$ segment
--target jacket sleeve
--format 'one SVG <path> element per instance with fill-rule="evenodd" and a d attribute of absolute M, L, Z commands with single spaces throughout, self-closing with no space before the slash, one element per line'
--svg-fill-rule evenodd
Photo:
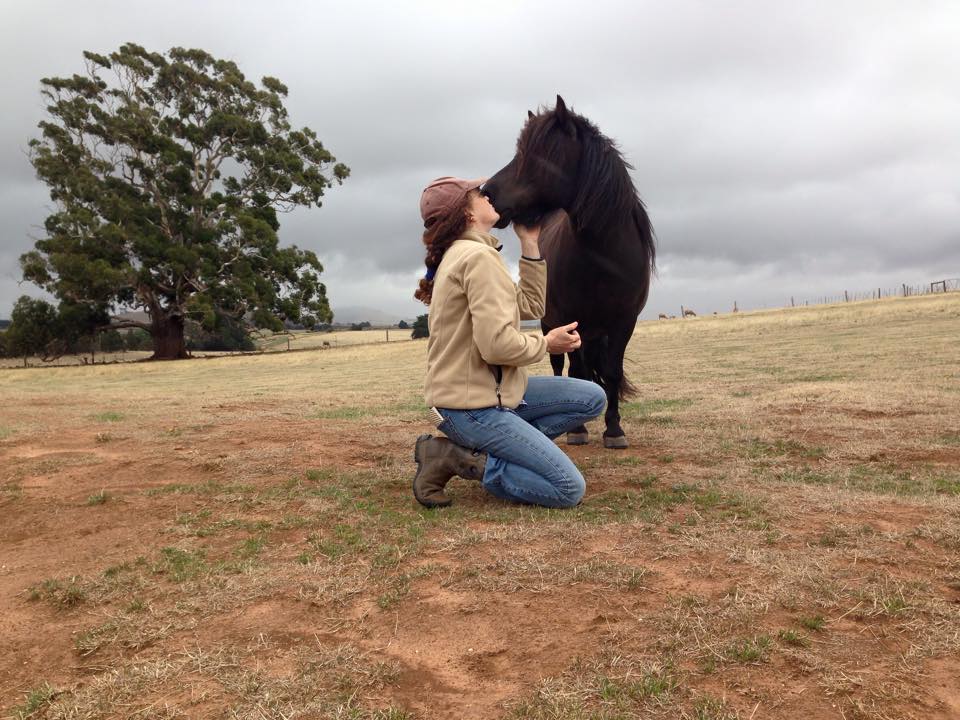
<path fill-rule="evenodd" d="M 543 259 L 537 260 L 529 260 L 521 258 L 519 263 L 520 271 L 520 280 L 516 290 L 516 298 L 521 320 L 529 320 L 540 319 L 545 315 L 546 277 L 546 263 Z"/>
<path fill-rule="evenodd" d="M 474 341 L 484 361 L 490 364 L 520 367 L 536 363 L 545 356 L 547 348 L 546 339 L 541 335 L 523 334 L 514 326 L 517 307 L 517 289 L 500 259 L 485 251 L 479 251 L 471 254 L 465 263 L 462 282 L 472 320 Z"/>

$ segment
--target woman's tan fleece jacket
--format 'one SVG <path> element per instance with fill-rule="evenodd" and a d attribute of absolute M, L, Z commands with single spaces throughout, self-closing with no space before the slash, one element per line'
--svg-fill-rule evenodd
<path fill-rule="evenodd" d="M 502 406 L 510 408 L 518 407 L 526 390 L 527 380 L 526 366 L 540 361 L 547 352 L 546 339 L 540 334 L 524 334 L 519 331 L 520 319 L 539 319 L 544 315 L 546 287 L 546 265 L 544 261 L 520 260 L 520 282 L 516 286 L 499 254 L 499 241 L 490 234 L 469 230 L 448 248 L 436 272 L 429 314 L 429 333 L 425 396 L 427 405 L 452 409 L 473 409 L 497 406 L 496 381 L 490 365 L 501 365 L 503 372 L 501 387 Z"/>

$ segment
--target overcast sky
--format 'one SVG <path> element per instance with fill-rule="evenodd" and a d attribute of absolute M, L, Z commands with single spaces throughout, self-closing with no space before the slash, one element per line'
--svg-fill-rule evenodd
<path fill-rule="evenodd" d="M 21 277 L 17 258 L 39 237 L 50 206 L 46 187 L 36 179 L 24 150 L 44 115 L 39 79 L 83 71 L 82 50 L 109 53 L 130 40 L 158 52 L 177 46 L 200 48 L 235 61 L 250 79 L 273 75 L 289 86 L 288 109 L 294 126 L 309 126 L 353 173 L 344 185 L 330 190 L 321 208 L 281 216 L 281 240 L 319 253 L 332 307 L 367 306 L 404 318 L 426 311 L 411 296 L 424 267 L 418 202 L 422 187 L 436 175 L 485 176 L 508 163 L 528 109 L 552 105 L 557 93 L 621 146 L 658 235 L 659 273 L 642 317 L 679 313 L 681 303 L 702 313 L 771 306 L 829 295 L 960 277 L 960 9 L 957 1 L 768 2 L 553 0 L 541 2 L 363 2 L 175 2 L 98 2 L 1 0 L 0 75 L 4 96 L 0 128 L 0 317 L 6 317 L 19 294 L 44 295 Z M 517 244 L 511 230 L 504 230 L 505 256 L 516 268 Z"/>

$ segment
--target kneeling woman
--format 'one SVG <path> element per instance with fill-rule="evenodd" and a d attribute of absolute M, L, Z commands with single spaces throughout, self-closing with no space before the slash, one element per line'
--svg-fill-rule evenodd
<path fill-rule="evenodd" d="M 520 319 L 540 319 L 545 308 L 546 266 L 538 251 L 539 228 L 513 225 L 521 244 L 520 281 L 516 286 L 499 254 L 500 245 L 489 232 L 500 217 L 479 188 L 483 181 L 444 177 L 433 181 L 422 193 L 420 208 L 425 227 L 427 273 L 414 296 L 429 306 L 429 338 L 425 391 L 426 403 L 437 410 L 438 429 L 448 437 L 419 436 L 414 455 L 418 466 L 412 489 L 417 500 L 426 507 L 446 506 L 452 502 L 443 490 L 452 475 L 480 481 L 490 494 L 508 501 L 558 508 L 576 506 L 585 492 L 585 480 L 572 461 L 551 440 L 603 413 L 606 394 L 594 383 L 569 377 L 528 377 L 524 367 L 539 362 L 548 353 L 558 354 L 575 350 L 581 346 L 575 320 L 544 335 L 520 333 Z"/>

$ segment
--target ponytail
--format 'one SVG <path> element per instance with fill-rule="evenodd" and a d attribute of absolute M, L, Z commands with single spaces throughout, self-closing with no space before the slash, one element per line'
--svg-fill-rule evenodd
<path fill-rule="evenodd" d="M 427 250 L 424 263 L 427 269 L 425 276 L 420 279 L 414 297 L 429 306 L 431 302 L 435 275 L 445 253 L 455 240 L 461 237 L 466 230 L 468 224 L 467 211 L 473 192 L 464 196 L 463 202 L 441 218 L 431 218 L 426 222 L 422 240 Z"/>

